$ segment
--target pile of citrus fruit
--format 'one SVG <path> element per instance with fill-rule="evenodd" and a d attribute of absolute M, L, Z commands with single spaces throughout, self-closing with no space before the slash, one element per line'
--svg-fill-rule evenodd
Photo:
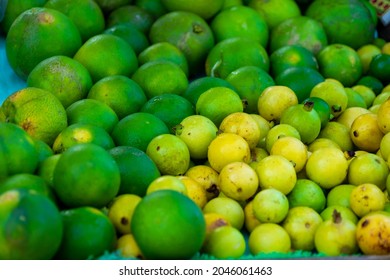
<path fill-rule="evenodd" d="M 9 95 L 0 107 L 0 259 L 96 259 L 105 254 L 116 254 L 122 258 L 153 259 L 192 259 L 204 255 L 222 259 L 240 258 L 306 252 L 328 256 L 362 255 L 390 255 L 390 43 L 377 36 L 377 28 L 381 22 L 369 0 L 268 0 L 200 0 L 36 0 L 22 1 L 10 0 L 0 25 L 6 41 L 6 54 L 13 71 L 26 82 L 26 87 Z"/>

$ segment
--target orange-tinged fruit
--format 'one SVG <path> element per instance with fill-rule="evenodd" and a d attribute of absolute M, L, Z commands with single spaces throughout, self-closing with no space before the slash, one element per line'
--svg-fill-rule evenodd
<path fill-rule="evenodd" d="M 368 114 L 363 114 L 357 117 L 352 123 L 350 132 L 350 136 L 354 144 L 360 149 L 370 152 L 376 152 L 380 147 L 380 143 L 382 138 L 384 134 L 380 128 L 378 122 L 378 118 L 377 114 L 371 113 L 366 113 Z"/>
<path fill-rule="evenodd" d="M 131 227 L 135 240 L 139 247 L 145 259 L 189 259 L 199 251 L 204 241 L 206 234 L 206 223 L 201 209 L 188 197 L 176 191 L 168 190 L 160 190 L 145 196 L 135 209 L 132 220 Z"/>
<path fill-rule="evenodd" d="M 234 133 L 229 133 L 227 132 L 218 134 L 211 142 L 208 149 L 208 159 L 210 166 L 218 172 L 220 172 L 225 165 L 232 162 L 242 162 L 249 163 L 251 159 L 250 149 L 249 145 L 245 139 L 241 136 Z"/>
<path fill-rule="evenodd" d="M 390 246 L 388 241 L 390 237 L 389 235 L 390 229 L 390 218 L 387 212 L 379 211 L 375 211 L 364 216 L 360 219 L 357 225 L 356 236 L 357 242 L 360 249 L 364 254 L 369 255 L 384 255 L 389 254 L 390 250 Z"/>
<path fill-rule="evenodd" d="M 81 46 L 82 42 L 80 34 L 76 26 L 69 17 L 62 13 L 52 9 L 35 7 L 25 11 L 17 17 L 11 26 L 7 34 L 6 41 L 6 54 L 11 67 L 20 78 L 26 79 L 29 74 L 38 63 L 45 59 L 55 55 L 63 55 L 72 57 Z M 56 42 L 55 46 L 51 42 Z"/>
<path fill-rule="evenodd" d="M 3 17 L 0 23 L 0 27 L 4 33 L 5 34 L 7 33 L 14 20 L 22 13 L 27 10 L 34 7 L 43 7 L 47 0 L 15 0 L 13 1 L 7 1 L 7 5 L 3 11 Z"/>
<path fill-rule="evenodd" d="M 1 109 L 5 116 L 7 122 L 15 123 L 23 128 L 31 137 L 42 140 L 49 145 L 52 145 L 55 139 L 60 132 L 67 127 L 67 118 L 65 109 L 57 97 L 47 90 L 31 87 L 26 87 L 8 96 L 1 106 Z"/>

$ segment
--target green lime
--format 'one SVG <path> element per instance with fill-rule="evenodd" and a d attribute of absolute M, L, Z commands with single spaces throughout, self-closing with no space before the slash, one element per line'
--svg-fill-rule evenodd
<path fill-rule="evenodd" d="M 113 157 L 119 167 L 121 180 L 118 194 L 134 194 L 143 197 L 146 193 L 146 191 L 150 183 L 161 175 L 156 165 L 150 157 L 144 152 L 134 147 L 128 146 L 118 146 L 109 150 L 110 155 Z"/>
<path fill-rule="evenodd" d="M 326 201 L 326 196 L 322 188 L 318 184 L 311 180 L 307 179 L 298 179 L 293 189 L 287 196 L 289 203 L 290 207 L 303 206 L 309 207 L 319 213 L 325 208 L 327 200 Z"/>
<path fill-rule="evenodd" d="M 168 127 L 161 119 L 154 115 L 150 113 L 142 112 L 137 112 L 127 116 L 120 120 L 114 128 L 111 134 L 112 137 L 116 146 L 132 146 L 141 150 L 146 151 L 147 146 L 152 139 L 158 135 L 170 132 Z"/>
<path fill-rule="evenodd" d="M 43 60 L 34 67 L 28 76 L 26 82 L 28 87 L 37 87 L 49 91 L 57 97 L 61 102 L 66 109 L 71 104 L 86 97 L 92 85 L 92 79 L 87 69 L 79 62 L 69 57 L 61 55 L 57 55 Z"/>
<path fill-rule="evenodd" d="M 150 99 L 141 107 L 140 112 L 150 113 L 156 116 L 162 120 L 173 133 L 173 127 L 180 123 L 183 119 L 187 117 L 195 114 L 195 107 L 185 98 L 179 95 L 169 93 L 158 96 L 156 96 Z M 176 112 L 173 115 L 172 112 Z"/>
<path fill-rule="evenodd" d="M 146 96 L 143 90 L 136 82 L 129 78 L 125 76 L 119 75 L 114 75 L 102 79 L 95 83 L 91 88 L 88 94 L 87 98 L 94 99 L 101 101 L 105 103 L 114 110 L 117 115 L 119 119 L 121 119 L 128 115 L 133 113 L 138 112 L 141 107 L 147 100 Z"/>
<path fill-rule="evenodd" d="M 5 260 L 17 259 L 32 260 L 49 260 L 53 258 L 59 247 L 63 236 L 63 226 L 59 211 L 53 201 L 45 195 L 26 189 L 14 189 L 3 193 L 0 197 L 0 248 L 0 259 Z"/>
<path fill-rule="evenodd" d="M 63 227 L 63 238 L 55 258 L 62 260 L 70 259 L 75 260 L 82 260 L 100 257 L 103 253 L 108 252 L 113 250 L 116 238 L 115 233 L 115 227 L 107 216 L 101 211 L 93 207 L 85 206 L 60 211 L 62 219 Z M 99 230 L 99 234 L 96 234 L 97 225 Z"/>
<path fill-rule="evenodd" d="M 206 223 L 201 209 L 188 197 L 176 191 L 170 190 L 161 190 L 150 193 L 143 198 L 136 207 L 132 216 L 131 229 L 135 239 L 143 255 L 147 259 L 190 259 L 199 251 L 203 244 L 206 233 Z"/>
<path fill-rule="evenodd" d="M 99 208 L 105 206 L 117 195 L 120 185 L 120 173 L 119 168 L 115 161 L 108 151 L 95 144 L 89 143 L 74 145 L 62 153 L 55 167 L 53 177 L 53 185 L 55 192 L 62 204 L 68 207 L 90 206 Z"/>

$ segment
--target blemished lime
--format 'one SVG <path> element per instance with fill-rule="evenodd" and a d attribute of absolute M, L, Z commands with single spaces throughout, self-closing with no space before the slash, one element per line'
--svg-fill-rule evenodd
<path fill-rule="evenodd" d="M 135 239 L 143 255 L 147 259 L 189 259 L 195 255 L 200 249 L 204 241 L 206 233 L 206 223 L 201 209 L 188 197 L 176 191 L 170 190 L 160 190 L 145 196 L 139 203 L 135 209 L 132 217 L 131 228 Z"/>
<path fill-rule="evenodd" d="M 20 127 L 11 123 L 0 122 L 0 155 L 2 164 L 1 165 L 1 175 L 5 178 L 10 175 L 22 173 L 34 173 L 38 165 L 37 151 L 35 147 L 33 139 Z M 18 138 L 18 142 L 14 140 Z"/>
<path fill-rule="evenodd" d="M 92 85 L 92 79 L 87 69 L 79 62 L 69 57 L 61 55 L 53 56 L 42 61 L 35 66 L 27 77 L 27 86 L 40 88 L 49 91 L 59 99 L 66 109 L 71 104 L 81 99 L 86 97 Z"/>
<path fill-rule="evenodd" d="M 34 67 L 40 62 L 45 59 L 55 55 L 63 55 L 71 57 L 75 54 L 82 44 L 81 36 L 76 26 L 69 17 L 58 11 L 51 9 L 38 7 L 34 7 L 25 11 L 17 17 L 11 26 L 7 34 L 6 43 L 6 54 L 10 65 L 17 75 L 25 80 Z M 55 47 L 51 42 L 56 42 Z"/>
<path fill-rule="evenodd" d="M 48 260 L 53 258 L 59 248 L 63 235 L 63 226 L 60 214 L 56 204 L 45 195 L 37 193 L 31 190 L 21 189 L 12 189 L 0 195 L 0 246 L 3 250 L 0 250 L 0 259 L 7 260 L 27 259 L 34 260 Z"/>

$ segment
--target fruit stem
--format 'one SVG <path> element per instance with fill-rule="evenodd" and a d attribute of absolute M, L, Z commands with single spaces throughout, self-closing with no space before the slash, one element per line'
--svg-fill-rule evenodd
<path fill-rule="evenodd" d="M 332 219 L 335 224 L 338 224 L 342 222 L 342 220 L 341 213 L 339 212 L 335 209 L 332 214 Z"/>
<path fill-rule="evenodd" d="M 303 107 L 306 111 L 310 112 L 313 108 L 314 106 L 314 102 L 309 100 L 310 101 L 306 101 L 302 104 L 304 105 Z"/>

